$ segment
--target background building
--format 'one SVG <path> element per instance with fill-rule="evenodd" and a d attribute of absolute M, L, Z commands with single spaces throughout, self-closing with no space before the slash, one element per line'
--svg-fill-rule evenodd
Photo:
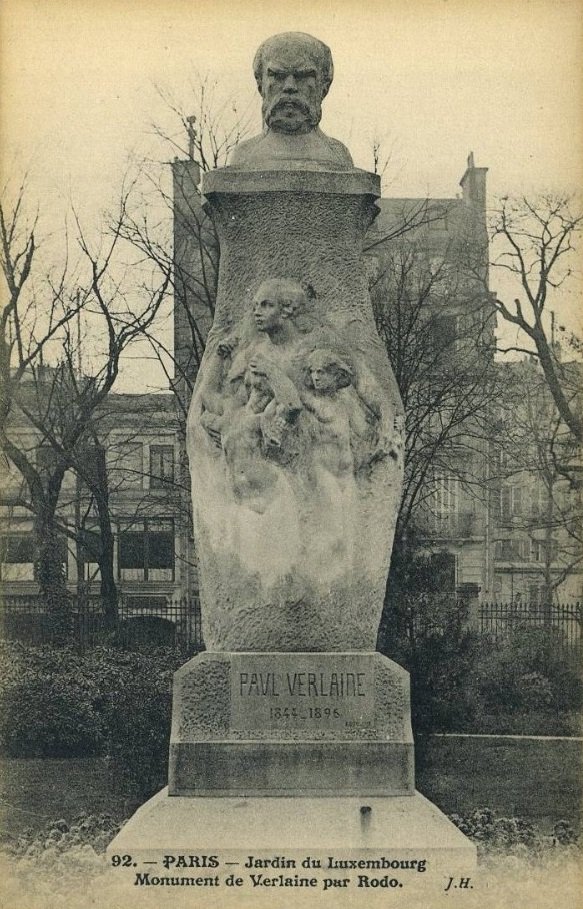
<path fill-rule="evenodd" d="M 181 484 L 179 429 L 174 394 L 127 395 L 111 394 L 98 417 L 100 445 L 92 454 L 104 463 L 111 522 L 115 540 L 113 559 L 114 576 L 120 596 L 128 609 L 159 609 L 178 598 L 192 593 L 193 553 L 187 489 Z M 99 598 L 99 569 L 96 556 L 99 545 L 99 521 L 91 492 L 70 469 L 63 480 L 57 516 L 61 529 L 62 566 L 70 593 L 83 602 Z M 22 477 L 6 458 L 0 484 L 0 579 L 5 600 L 37 593 L 36 557 L 31 514 L 25 503 Z M 33 454 L 41 474 L 55 456 L 53 449 L 39 443 L 38 434 L 21 415 L 10 423 L 10 435 L 20 446 Z"/>

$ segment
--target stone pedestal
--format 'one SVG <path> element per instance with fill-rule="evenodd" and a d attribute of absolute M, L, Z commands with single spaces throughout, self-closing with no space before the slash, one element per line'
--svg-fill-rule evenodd
<path fill-rule="evenodd" d="M 283 868 L 305 869 L 308 856 L 322 864 L 311 869 L 321 887 L 334 870 L 328 860 L 374 863 L 345 867 L 378 874 L 402 875 L 405 862 L 423 862 L 429 871 L 439 875 L 470 874 L 476 863 L 476 849 L 437 808 L 415 791 L 408 672 L 378 653 L 206 653 L 189 660 L 175 675 L 168 789 L 159 793 L 136 813 L 108 848 L 111 854 L 131 855 L 138 873 L 164 874 L 163 855 L 217 855 L 217 887 L 230 873 L 253 874 L 245 865 L 251 855 L 261 862 L 283 857 L 291 863 Z"/>
<path fill-rule="evenodd" d="M 191 660 L 176 673 L 169 769 L 169 794 L 212 796 L 326 796 L 342 794 L 363 796 L 408 795 L 414 793 L 414 758 L 410 719 L 408 675 L 401 667 L 377 653 L 250 653 L 205 653 Z"/>
<path fill-rule="evenodd" d="M 370 873 L 403 876 L 397 862 L 423 862 L 430 875 L 469 875 L 476 866 L 476 849 L 444 814 L 419 793 L 403 796 L 363 798 L 345 796 L 324 798 L 295 797 L 223 798 L 170 796 L 165 788 L 140 808 L 109 846 L 108 854 L 130 854 L 143 873 L 143 863 L 154 875 L 166 874 L 161 859 L 163 855 L 217 855 L 219 863 L 214 871 L 221 881 L 235 869 L 239 875 L 251 854 L 261 861 L 279 856 L 296 863 L 287 865 L 286 874 L 309 866 L 305 861 L 308 856 L 321 863 L 321 868 L 308 871 L 322 878 L 331 873 L 329 858 L 363 863 L 336 874 Z M 409 868 L 405 877 L 420 878 Z M 281 872 L 272 868 L 266 873 L 272 876 Z M 184 870 L 173 870 L 169 872 L 185 874 Z"/>

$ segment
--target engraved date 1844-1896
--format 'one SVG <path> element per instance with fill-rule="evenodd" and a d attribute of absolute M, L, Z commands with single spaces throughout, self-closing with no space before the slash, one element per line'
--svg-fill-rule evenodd
<path fill-rule="evenodd" d="M 323 719 L 340 718 L 342 712 L 337 708 L 331 708 L 309 707 L 302 710 L 294 707 L 270 707 L 270 720 L 293 719 L 307 720 L 310 719 Z"/>

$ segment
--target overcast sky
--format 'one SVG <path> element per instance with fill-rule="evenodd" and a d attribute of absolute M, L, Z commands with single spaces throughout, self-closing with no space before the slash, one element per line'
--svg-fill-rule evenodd
<path fill-rule="evenodd" d="M 174 92 L 185 109 L 188 105 L 188 85 L 196 71 L 217 76 L 225 93 L 252 107 L 257 132 L 260 124 L 260 105 L 252 74 L 252 57 L 259 43 L 271 34 L 287 30 L 309 31 L 330 45 L 335 61 L 335 81 L 324 105 L 323 130 L 347 143 L 358 166 L 370 167 L 371 138 L 378 134 L 393 151 L 386 181 L 387 195 L 454 196 L 470 150 L 474 151 L 477 166 L 488 166 L 490 195 L 581 187 L 583 180 L 583 79 L 583 3 L 579 0 L 406 0 L 350 0 L 257 2 L 249 0 L 4 0 L 1 10 L 4 168 L 29 166 L 36 195 L 56 210 L 71 197 L 89 218 L 115 197 L 130 154 L 164 157 L 167 152 L 152 135 L 151 122 L 166 123 L 169 114 L 154 86 Z"/>

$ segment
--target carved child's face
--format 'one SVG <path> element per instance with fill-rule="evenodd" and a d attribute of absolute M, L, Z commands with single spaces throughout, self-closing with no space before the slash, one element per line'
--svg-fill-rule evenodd
<path fill-rule="evenodd" d="M 245 384 L 249 390 L 254 390 L 263 393 L 271 393 L 271 389 L 267 377 L 254 371 L 255 370 L 247 369 L 245 376 Z"/>
<path fill-rule="evenodd" d="M 324 393 L 337 389 L 338 385 L 337 384 L 336 377 L 333 370 L 325 368 L 319 365 L 312 365 L 309 370 L 312 384 L 314 388 L 317 392 Z"/>
<path fill-rule="evenodd" d="M 254 298 L 253 310 L 253 314 L 257 330 L 261 332 L 269 332 L 280 327 L 284 319 L 282 308 L 279 300 L 273 295 L 260 293 Z"/>
<path fill-rule="evenodd" d="M 287 48 L 282 46 L 271 51 L 264 61 L 261 88 L 263 100 L 263 117 L 267 126 L 277 132 L 292 133 L 305 133 L 315 129 L 321 119 L 323 92 L 318 64 L 313 54 L 298 46 Z"/>

